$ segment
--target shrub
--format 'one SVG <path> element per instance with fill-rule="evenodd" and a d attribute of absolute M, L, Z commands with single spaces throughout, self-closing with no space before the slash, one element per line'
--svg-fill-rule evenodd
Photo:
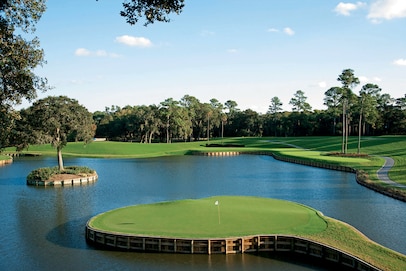
<path fill-rule="evenodd" d="M 60 171 L 58 167 L 53 167 L 39 168 L 32 171 L 31 171 L 27 177 L 27 180 L 40 180 L 42 181 L 49 180 L 53 175 L 58 174 L 72 174 L 82 176 L 88 176 L 89 174 L 93 174 L 95 171 L 87 167 L 81 166 L 72 166 L 68 167 L 64 167 L 66 168 L 62 171 Z"/>

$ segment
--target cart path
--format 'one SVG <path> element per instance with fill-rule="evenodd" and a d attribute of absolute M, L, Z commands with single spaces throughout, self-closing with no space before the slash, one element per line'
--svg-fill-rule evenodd
<path fill-rule="evenodd" d="M 400 188 L 406 188 L 406 185 L 400 184 L 391 180 L 388 175 L 389 171 L 394 165 L 394 161 L 392 158 L 388 157 L 381 157 L 385 159 L 385 162 L 383 166 L 377 171 L 377 175 L 380 180 L 392 186 Z"/>
<path fill-rule="evenodd" d="M 389 171 L 394 165 L 394 161 L 395 160 L 390 157 L 381 157 L 385 159 L 385 163 L 384 164 L 377 172 L 378 179 L 385 183 L 394 187 L 401 188 L 405 188 L 406 190 L 406 185 L 400 184 L 391 180 L 388 175 Z M 296 145 L 286 143 L 278 141 L 269 141 L 273 143 L 287 145 L 296 148 L 303 149 L 305 149 L 301 147 Z"/>

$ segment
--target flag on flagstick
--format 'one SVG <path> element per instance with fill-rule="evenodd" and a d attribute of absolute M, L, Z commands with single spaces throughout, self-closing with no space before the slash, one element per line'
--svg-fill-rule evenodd
<path fill-rule="evenodd" d="M 220 210 L 219 201 L 217 201 L 219 200 L 215 201 L 215 204 L 218 208 L 218 222 L 220 225 Z"/>

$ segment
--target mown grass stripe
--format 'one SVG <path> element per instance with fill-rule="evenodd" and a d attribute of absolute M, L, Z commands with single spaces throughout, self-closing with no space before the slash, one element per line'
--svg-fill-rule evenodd
<path fill-rule="evenodd" d="M 110 211 L 99 215 L 90 220 L 89 225 L 94 228 L 106 231 L 129 234 L 155 236 L 163 236 L 183 238 L 220 238 L 261 234 L 310 234 L 320 232 L 326 229 L 326 222 L 318 215 L 316 210 L 293 202 L 272 199 L 253 197 L 221 196 L 195 200 L 184 200 L 143 205 L 130 206 Z M 217 200 L 220 206 L 214 205 Z"/>

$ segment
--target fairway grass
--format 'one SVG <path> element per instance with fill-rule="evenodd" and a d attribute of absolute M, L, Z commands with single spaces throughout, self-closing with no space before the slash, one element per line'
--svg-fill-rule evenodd
<path fill-rule="evenodd" d="M 245 236 L 264 234 L 310 234 L 323 231 L 328 227 L 326 223 L 316 210 L 296 203 L 273 199 L 250 197 L 220 196 L 196 200 L 183 200 L 144 205 L 131 206 L 118 209 L 101 214 L 90 220 L 89 225 L 94 228 L 110 232 L 159 237 L 194 238 L 219 238 Z M 218 205 L 214 204 L 217 200 Z"/>
<path fill-rule="evenodd" d="M 338 249 L 355 256 L 383 270 L 400 271 L 406 270 L 406 256 L 373 242 L 353 227 L 340 221 L 324 216 L 318 211 L 306 206 L 293 202 L 267 198 L 240 196 L 216 196 L 208 198 L 194 200 L 190 199 L 141 205 L 129 206 L 109 211 L 95 216 L 88 221 L 88 226 L 95 230 L 121 235 L 120 234 L 147 237 L 209 239 L 252 236 L 257 235 L 292 235 L 321 243 Z"/>
<path fill-rule="evenodd" d="M 376 173 L 384 164 L 384 156 L 392 157 L 395 161 L 395 166 L 389 171 L 389 176 L 393 181 L 406 185 L 406 136 L 389 136 L 363 137 L 361 141 L 361 153 L 369 155 L 363 158 L 330 156 L 326 155 L 328 153 L 341 151 L 341 136 L 324 136 L 322 137 L 297 137 L 237 138 L 212 139 L 209 141 L 183 142 L 167 144 L 163 143 L 146 144 L 123 142 L 96 142 L 86 145 L 80 142 L 70 142 L 63 150 L 63 156 L 73 156 L 103 158 L 146 158 L 182 155 L 203 152 L 215 152 L 236 151 L 240 152 L 259 151 L 271 152 L 277 155 L 299 159 L 350 167 L 365 171 L 371 181 L 378 183 L 380 182 Z M 56 151 L 48 144 L 31 146 L 24 152 L 29 153 L 56 156 Z M 358 137 L 349 137 L 348 153 L 357 153 Z M 230 148 L 212 147 L 206 147 L 206 143 L 229 144 L 236 144 L 246 146 L 241 148 L 235 147 Z M 5 152 L 13 152 L 13 148 L 7 148 Z M 380 183 L 384 187 L 388 184 Z"/>
<path fill-rule="evenodd" d="M 8 160 L 11 158 L 8 156 L 4 155 L 0 155 L 0 160 Z"/>

